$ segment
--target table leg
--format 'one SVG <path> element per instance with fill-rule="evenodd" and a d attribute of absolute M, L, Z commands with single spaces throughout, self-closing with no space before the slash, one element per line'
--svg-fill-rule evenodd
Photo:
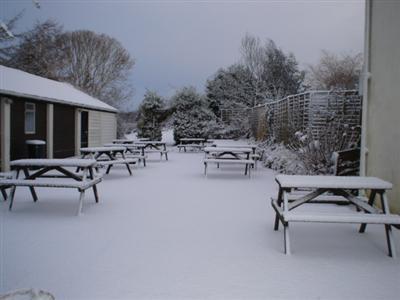
<path fill-rule="evenodd" d="M 372 190 L 368 201 L 368 205 L 373 206 L 375 199 L 376 195 L 376 191 L 374 190 Z M 362 223 L 359 229 L 359 233 L 364 233 L 366 229 L 367 224 L 366 223 Z"/>
<path fill-rule="evenodd" d="M 290 255 L 291 254 L 290 245 L 289 229 L 289 225 L 288 221 L 283 223 L 284 227 L 284 243 L 285 253 L 286 255 Z M 288 207 L 288 200 L 287 191 L 284 190 L 283 193 L 283 212 L 288 212 L 289 208 Z"/>
<path fill-rule="evenodd" d="M 30 186 L 32 187 L 29 187 L 31 193 L 34 201 L 35 203 L 38 199 L 37 195 L 34 188 L 35 187 Z M 23 171 L 26 178 L 29 177 L 29 172 L 27 168 L 24 168 Z"/>
<path fill-rule="evenodd" d="M 109 174 L 110 170 L 112 166 L 113 165 L 110 165 L 107 167 L 106 174 Z"/>
<path fill-rule="evenodd" d="M 9 207 L 9 211 L 13 210 L 12 209 L 14 198 L 16 187 L 17 186 L 12 186 L 10 192 L 8 196 L 9 201 L 10 200 L 9 204 L 10 202 Z"/>
<path fill-rule="evenodd" d="M 290 246 L 289 229 L 289 225 L 290 224 L 286 223 L 284 225 L 284 251 L 286 255 L 290 255 L 291 253 Z"/>
<path fill-rule="evenodd" d="M 274 226 L 274 230 L 277 231 L 279 228 L 279 217 L 277 211 L 276 213 Z M 280 188 L 278 194 L 278 196 L 277 203 L 280 208 L 282 204 L 282 189 Z"/>
<path fill-rule="evenodd" d="M 99 201 L 97 187 L 95 183 L 93 186 L 93 190 L 95 198 L 95 202 L 98 203 Z M 92 179 L 93 181 L 94 177 L 94 173 L 92 168 L 89 168 L 89 171 L 90 179 Z"/>
<path fill-rule="evenodd" d="M 79 190 L 80 194 L 78 208 L 77 214 L 79 217 L 82 213 L 83 202 L 85 194 L 85 190 Z"/>
<path fill-rule="evenodd" d="M 388 249 L 388 255 L 394 258 L 396 258 L 396 252 L 394 240 L 393 236 L 392 227 L 390 224 L 385 224 L 385 229 L 387 241 Z M 390 212 L 386 194 L 386 192 L 384 191 L 380 193 L 380 194 L 382 209 L 384 214 L 389 214 Z"/>
<path fill-rule="evenodd" d="M 6 194 L 5 189 L 2 188 L 1 191 L 2 195 L 4 199 L 5 202 L 7 199 L 7 192 Z"/>
<path fill-rule="evenodd" d="M 132 172 L 130 168 L 129 163 L 126 163 L 126 166 L 130 175 L 132 175 Z"/>

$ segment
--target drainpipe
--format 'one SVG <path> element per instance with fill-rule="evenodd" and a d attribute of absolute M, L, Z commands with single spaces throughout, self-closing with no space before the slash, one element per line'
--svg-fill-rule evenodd
<path fill-rule="evenodd" d="M 80 155 L 81 141 L 81 110 L 77 108 L 76 107 L 75 114 L 75 156 L 79 156 Z"/>
<path fill-rule="evenodd" d="M 1 119 L 0 117 L 1 123 L 0 125 L 1 129 L 1 169 L 4 173 L 10 170 L 10 155 L 11 133 L 11 108 L 12 100 L 4 97 L 0 99 L 1 103 Z"/>
<path fill-rule="evenodd" d="M 362 118 L 361 141 L 361 146 L 360 169 L 360 176 L 367 176 L 367 157 L 368 153 L 367 144 L 367 133 L 368 104 L 369 100 L 368 98 L 369 84 L 371 76 L 370 72 L 370 44 L 371 12 L 372 0 L 366 0 L 365 5 L 365 22 L 364 45 L 364 64 L 363 73 L 362 94 L 363 98 L 362 103 Z"/>
<path fill-rule="evenodd" d="M 47 143 L 47 158 L 53 158 L 53 154 L 54 134 L 54 106 L 52 103 L 48 103 L 47 106 L 47 130 L 46 134 L 47 138 L 46 137 Z"/>

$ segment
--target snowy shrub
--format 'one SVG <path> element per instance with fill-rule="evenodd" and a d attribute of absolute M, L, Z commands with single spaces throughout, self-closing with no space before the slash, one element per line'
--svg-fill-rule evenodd
<path fill-rule="evenodd" d="M 221 129 L 214 134 L 217 135 L 215 138 L 231 139 L 235 139 L 246 138 L 250 137 L 250 128 L 248 120 L 247 115 L 243 118 L 244 117 L 237 117 L 232 119 L 229 123 L 219 122 L 219 128 Z"/>
<path fill-rule="evenodd" d="M 322 133 L 318 133 L 318 137 L 315 136 L 311 130 L 305 133 L 297 130 L 288 146 L 288 147 L 295 152 L 303 163 L 309 174 L 332 174 L 334 171 L 334 162 L 333 155 L 335 151 L 339 151 L 358 147 L 361 131 L 360 126 L 351 127 L 346 124 L 343 124 L 333 117 L 327 124 Z"/>
<path fill-rule="evenodd" d="M 273 143 L 268 141 L 259 145 L 259 149 L 260 148 L 264 150 L 263 161 L 264 166 L 277 171 L 282 174 L 297 175 L 307 174 L 308 173 L 303 163 L 299 157 L 296 152 L 293 151 L 286 147 L 283 143 L 279 144 Z"/>
<path fill-rule="evenodd" d="M 174 138 L 176 142 L 185 137 L 199 137 L 204 138 L 213 137 L 214 132 L 217 131 L 218 125 L 217 125 L 215 116 L 208 107 L 204 99 L 204 97 L 197 93 L 193 87 L 186 87 L 176 92 L 176 93 L 172 98 L 172 104 L 175 111 L 173 115 Z"/>
<path fill-rule="evenodd" d="M 152 140 L 161 140 L 162 135 L 161 128 L 161 123 L 164 117 L 165 103 L 162 98 L 155 93 L 151 91 L 147 91 L 141 104 L 138 112 L 137 131 L 138 137 L 145 138 L 149 138 Z"/>

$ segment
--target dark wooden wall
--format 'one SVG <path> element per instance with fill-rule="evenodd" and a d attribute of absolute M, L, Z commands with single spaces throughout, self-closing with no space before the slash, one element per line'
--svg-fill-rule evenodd
<path fill-rule="evenodd" d="M 33 139 L 46 140 L 46 128 L 47 118 L 46 114 L 47 108 L 46 103 L 41 102 L 29 99 L 20 98 L 12 97 L 8 97 L 14 101 L 11 105 L 11 138 L 10 145 L 11 149 L 10 158 L 12 160 L 28 157 L 27 146 L 25 143 L 27 139 L 28 140 Z M 35 103 L 36 107 L 36 132 L 33 134 L 25 134 L 25 102 Z"/>
<path fill-rule="evenodd" d="M 54 158 L 63 158 L 71 156 L 74 156 L 75 152 L 75 107 L 71 106 L 58 104 L 54 104 L 54 139 L 53 148 Z"/>

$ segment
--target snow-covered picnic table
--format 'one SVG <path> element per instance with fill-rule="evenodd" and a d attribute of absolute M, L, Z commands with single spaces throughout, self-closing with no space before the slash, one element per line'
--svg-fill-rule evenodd
<path fill-rule="evenodd" d="M 162 159 L 163 155 L 165 155 L 165 159 L 168 160 L 168 151 L 166 147 L 166 142 L 159 141 L 155 141 L 147 140 L 148 141 L 140 140 L 142 141 L 137 141 L 133 144 L 137 147 L 141 149 L 142 153 L 142 155 L 145 155 L 145 153 L 154 152 L 159 152 L 160 154 L 160 159 Z"/>
<path fill-rule="evenodd" d="M 214 141 L 211 146 L 216 147 L 221 147 L 238 148 L 248 148 L 252 149 L 252 153 L 255 154 L 256 154 L 256 150 L 258 146 L 254 144 L 227 144 L 218 140 L 216 141 Z"/>
<path fill-rule="evenodd" d="M 143 145 L 129 144 L 128 143 L 124 144 L 118 144 L 108 143 L 103 145 L 105 147 L 121 147 L 125 148 L 125 157 L 128 158 L 133 158 L 137 159 L 139 163 L 142 162 L 144 167 L 146 166 L 146 160 L 147 156 L 146 155 L 142 153 Z"/>
<path fill-rule="evenodd" d="M 190 148 L 200 150 L 204 148 L 205 146 L 206 139 L 204 138 L 181 138 L 180 140 L 180 144 L 178 145 L 177 146 L 180 152 L 183 147 L 184 152 L 186 152 L 187 148 Z"/>
<path fill-rule="evenodd" d="M 135 139 L 114 139 L 112 142 L 112 143 L 117 144 L 132 144 L 139 141 L 147 141 L 151 139 L 148 138 L 139 138 Z"/>
<path fill-rule="evenodd" d="M 116 139 L 111 142 L 114 144 L 133 144 L 134 142 L 134 140 L 132 139 Z"/>
<path fill-rule="evenodd" d="M 286 254 L 290 254 L 289 222 L 311 222 L 334 223 L 352 223 L 361 224 L 359 231 L 360 233 L 364 232 L 368 223 L 373 224 L 383 224 L 385 227 L 389 256 L 396 257 L 396 253 L 394 243 L 392 231 L 392 225 L 400 225 L 400 216 L 390 213 L 386 191 L 392 189 L 392 184 L 381 179 L 373 177 L 343 176 L 312 176 L 290 175 L 279 175 L 275 177 L 279 187 L 278 197 L 272 199 L 272 206 L 276 213 L 274 230 L 278 230 L 280 220 L 284 227 L 284 249 Z M 358 210 L 350 210 L 345 213 L 331 213 L 294 211 L 294 209 L 304 204 L 313 202 L 324 203 L 324 193 L 330 193 L 338 197 L 337 202 L 343 203 L 344 201 L 355 206 Z M 355 195 L 355 191 L 364 190 L 369 192 L 369 199 Z M 375 199 L 378 194 L 380 197 L 381 210 L 374 206 Z M 293 191 L 303 189 L 307 190 L 307 194 L 301 195 L 292 193 Z"/>
<path fill-rule="evenodd" d="M 99 166 L 107 166 L 106 174 L 108 174 L 113 166 L 116 164 L 122 164 L 126 166 L 128 171 L 131 176 L 132 172 L 129 164 L 133 164 L 137 163 L 137 158 L 126 158 L 125 155 L 126 147 L 118 147 L 114 146 L 112 147 L 89 147 L 80 149 L 81 154 L 81 158 L 86 158 L 88 157 L 96 160 Z M 121 158 L 118 158 L 117 155 L 121 155 Z M 79 168 L 76 169 L 79 170 Z"/>
<path fill-rule="evenodd" d="M 96 204 L 98 201 L 98 194 L 96 184 L 101 181 L 101 176 L 95 174 L 94 169 L 97 164 L 96 160 L 90 159 L 21 159 L 10 162 L 10 166 L 14 169 L 14 174 L 12 179 L 0 179 L 0 185 L 5 186 L 12 186 L 7 200 L 10 200 L 9 210 L 12 209 L 16 187 L 19 186 L 25 186 L 29 188 L 35 203 L 38 199 L 35 188 L 36 187 L 61 188 L 77 188 L 80 193 L 78 212 L 78 216 L 81 212 L 84 198 L 85 190 L 89 188 L 93 188 Z M 78 168 L 83 171 L 81 175 L 66 168 Z M 25 177 L 20 180 L 19 176 L 22 170 Z M 54 174 L 55 170 L 59 174 Z"/>
<path fill-rule="evenodd" d="M 219 164 L 245 164 L 245 175 L 250 175 L 250 167 L 254 165 L 254 160 L 250 159 L 250 155 L 252 152 L 252 148 L 246 148 L 224 147 L 219 147 L 214 146 L 210 147 L 205 147 L 204 150 L 205 154 L 204 165 L 204 174 L 207 175 L 207 169 L 208 163 L 216 163 L 219 169 Z"/>

